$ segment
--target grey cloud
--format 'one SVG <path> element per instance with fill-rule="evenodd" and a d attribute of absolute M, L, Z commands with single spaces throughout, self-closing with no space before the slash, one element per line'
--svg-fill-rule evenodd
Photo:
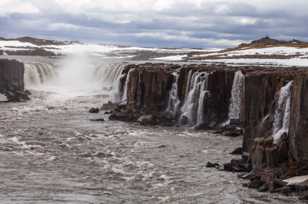
<path fill-rule="evenodd" d="M 296 8 L 290 7 L 291 1 L 287 0 L 290 4 L 286 4 L 273 6 L 274 0 L 270 1 L 269 6 L 254 4 L 249 1 L 219 1 L 222 3 L 213 3 L 213 1 L 205 1 L 198 7 L 182 1 L 171 8 L 157 11 L 151 10 L 142 12 L 126 11 L 116 11 L 93 9 L 86 12 L 68 13 L 60 6 L 52 1 L 45 3 L 52 8 L 49 10 L 39 1 L 34 1 L 41 10 L 39 14 L 32 14 L 12 13 L 4 16 L 0 16 L 0 35 L 5 36 L 18 36 L 23 35 L 44 36 L 52 38 L 78 40 L 94 42 L 107 42 L 131 45 L 163 47 L 212 47 L 229 46 L 229 44 L 224 45 L 216 42 L 223 40 L 227 42 L 238 41 L 247 41 L 268 35 L 287 39 L 294 38 L 307 40 L 308 32 L 306 24 L 308 16 L 304 11 L 304 7 L 308 8 L 308 2 L 297 0 Z M 292 12 L 294 10 L 298 11 L 296 13 Z M 267 1 L 259 0 L 261 2 Z"/>

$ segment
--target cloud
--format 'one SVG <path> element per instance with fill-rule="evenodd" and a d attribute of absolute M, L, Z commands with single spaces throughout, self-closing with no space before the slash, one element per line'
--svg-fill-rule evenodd
<path fill-rule="evenodd" d="M 31 2 L 27 2 L 18 0 L 1 0 L 0 3 L 0 15 L 4 15 L 14 13 L 35 14 L 34 13 L 39 13 L 39 9 L 32 4 Z"/>
<path fill-rule="evenodd" d="M 29 35 L 35 36 L 108 43 L 114 43 L 143 46 L 178 47 L 228 47 L 244 41 L 253 40 L 266 35 L 285 39 L 296 38 L 308 41 L 308 30 L 306 24 L 308 17 L 308 0 L 286 0 L 277 2 L 277 0 L 189 0 L 111 0 L 50 0 L 46 1 L 38 0 L 0 0 L 0 35 L 8 36 Z"/>

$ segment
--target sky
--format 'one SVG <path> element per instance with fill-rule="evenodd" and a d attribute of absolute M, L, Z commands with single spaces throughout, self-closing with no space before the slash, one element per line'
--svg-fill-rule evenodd
<path fill-rule="evenodd" d="M 241 43 L 267 36 L 280 39 L 291 39 L 308 40 L 308 0 L 0 0 L 0 36 L 9 37 L 30 36 L 63 40 L 78 40 L 84 42 L 89 42 L 149 47 L 179 47 L 202 48 L 213 48 L 232 47 Z"/>

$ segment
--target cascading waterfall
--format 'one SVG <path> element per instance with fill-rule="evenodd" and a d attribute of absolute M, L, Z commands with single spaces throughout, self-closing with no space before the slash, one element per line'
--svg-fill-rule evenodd
<path fill-rule="evenodd" d="M 201 87 L 200 94 L 199 102 L 198 103 L 197 120 L 197 126 L 199 126 L 203 124 L 204 122 L 204 112 L 205 102 L 207 101 L 207 97 L 209 96 L 208 86 L 208 76 L 207 74 L 206 78 Z"/>
<path fill-rule="evenodd" d="M 98 81 L 102 84 L 103 90 L 107 91 L 112 92 L 113 102 L 121 102 L 121 100 L 123 93 L 121 93 L 121 81 L 125 75 L 123 72 L 125 65 L 123 64 L 104 64 L 96 68 L 95 75 Z M 124 93 L 126 92 L 125 90 Z"/>
<path fill-rule="evenodd" d="M 174 117 L 176 116 L 179 110 L 179 105 L 180 107 L 181 102 L 178 96 L 178 86 L 179 74 L 180 73 L 177 72 L 173 73 L 173 75 L 175 78 L 174 83 L 173 81 L 172 87 L 169 94 L 168 106 L 167 107 L 166 112 L 170 114 Z"/>
<path fill-rule="evenodd" d="M 179 73 L 176 72 L 172 74 L 175 78 L 175 79 L 172 85 L 171 89 L 169 93 L 168 105 L 166 111 L 174 116 L 175 116 L 178 110 L 180 103 L 180 101 L 178 95 L 178 87 Z"/>
<path fill-rule="evenodd" d="M 128 95 L 128 87 L 131 74 L 135 69 L 130 69 L 125 77 L 126 77 L 125 80 L 125 85 L 123 91 L 121 102 L 123 103 L 127 103 Z"/>
<path fill-rule="evenodd" d="M 293 83 L 293 81 L 288 82 L 285 86 L 281 88 L 277 105 L 275 112 L 274 118 L 273 129 L 273 134 L 274 144 L 276 144 L 280 141 L 283 134 L 288 134 L 289 128 L 290 117 L 291 101 L 291 91 Z"/>
<path fill-rule="evenodd" d="M 231 120 L 239 120 L 240 118 L 241 100 L 241 95 L 243 90 L 244 82 L 244 76 L 241 71 L 237 71 L 235 74 L 232 87 L 230 104 L 229 108 L 228 121 L 227 123 L 229 124 Z"/>
<path fill-rule="evenodd" d="M 49 80 L 53 79 L 57 74 L 55 69 L 51 64 L 45 63 L 27 63 L 29 64 L 25 64 L 25 72 L 24 77 L 25 87 L 27 88 L 31 88 L 36 86 L 41 85 Z"/>
<path fill-rule="evenodd" d="M 208 82 L 208 78 L 209 74 L 206 72 L 196 72 L 192 74 L 191 78 L 187 84 L 188 88 L 188 93 L 183 106 L 181 109 L 182 114 L 180 118 L 180 122 L 181 121 L 186 117 L 188 121 L 187 121 L 189 125 L 200 125 L 203 123 L 204 105 L 206 97 L 209 94 L 207 90 Z"/>
<path fill-rule="evenodd" d="M 187 98 L 190 90 L 191 88 L 190 84 L 191 85 L 192 72 L 193 73 L 191 69 L 188 73 L 188 78 L 186 79 L 188 79 L 186 88 L 185 93 L 185 98 Z"/>

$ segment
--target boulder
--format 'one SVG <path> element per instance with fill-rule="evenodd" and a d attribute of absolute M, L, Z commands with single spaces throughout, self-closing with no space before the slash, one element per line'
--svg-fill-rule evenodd
<path fill-rule="evenodd" d="M 114 110 L 114 109 L 118 108 L 118 104 L 113 103 L 109 101 L 108 103 L 102 105 L 101 110 L 108 111 Z"/>
<path fill-rule="evenodd" d="M 139 117 L 137 121 L 138 122 L 142 125 L 153 125 L 157 124 L 157 122 L 154 116 L 152 115 L 143 115 Z"/>
<path fill-rule="evenodd" d="M 90 108 L 89 113 L 99 113 L 100 112 L 99 108 Z"/>

